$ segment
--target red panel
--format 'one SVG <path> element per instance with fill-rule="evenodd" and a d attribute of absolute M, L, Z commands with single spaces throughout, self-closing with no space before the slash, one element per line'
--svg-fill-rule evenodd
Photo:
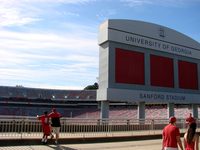
<path fill-rule="evenodd" d="M 171 58 L 159 56 L 154 55 L 150 55 L 150 74 L 151 84 L 152 86 L 169 87 L 173 88 L 174 86 L 174 74 L 173 59 Z"/>
<path fill-rule="evenodd" d="M 121 83 L 136 84 L 144 84 L 144 53 L 137 52 L 133 51 L 125 50 L 117 48 L 116 47 L 115 56 L 116 54 L 115 61 L 115 79 L 117 83 Z"/>
<path fill-rule="evenodd" d="M 179 60 L 178 63 L 178 68 L 179 74 L 178 72 L 179 80 L 179 87 L 185 89 L 198 89 L 198 73 L 197 64 L 195 63 L 188 62 Z"/>

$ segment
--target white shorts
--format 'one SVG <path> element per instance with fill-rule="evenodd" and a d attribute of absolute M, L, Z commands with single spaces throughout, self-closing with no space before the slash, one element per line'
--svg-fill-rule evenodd
<path fill-rule="evenodd" d="M 178 150 L 178 148 L 166 147 L 164 147 L 164 150 Z"/>
<path fill-rule="evenodd" d="M 60 130 L 60 127 L 52 127 L 53 131 L 55 134 L 59 134 Z"/>

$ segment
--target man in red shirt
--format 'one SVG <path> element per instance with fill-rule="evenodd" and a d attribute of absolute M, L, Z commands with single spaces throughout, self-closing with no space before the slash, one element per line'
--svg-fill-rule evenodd
<path fill-rule="evenodd" d="M 176 118 L 174 117 L 170 117 L 169 122 L 170 123 L 166 126 L 165 127 L 163 130 L 162 137 L 163 135 L 162 150 L 178 150 L 178 144 L 180 148 L 182 150 L 183 150 L 182 142 L 181 141 L 180 136 L 180 132 L 178 127 L 176 127 Z"/>
<path fill-rule="evenodd" d="M 58 144 L 59 134 L 61 125 L 60 120 L 61 116 L 62 117 L 60 113 L 58 112 L 57 111 L 54 107 L 52 110 L 52 111 L 48 116 L 50 119 L 51 117 L 51 124 L 53 131 L 56 135 L 55 144 Z"/>

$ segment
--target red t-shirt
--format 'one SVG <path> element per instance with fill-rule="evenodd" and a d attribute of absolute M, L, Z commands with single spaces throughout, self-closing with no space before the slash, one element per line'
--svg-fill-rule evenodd
<path fill-rule="evenodd" d="M 195 144 L 195 142 L 191 142 L 190 144 L 186 142 L 186 145 L 185 150 L 194 150 Z"/>
<path fill-rule="evenodd" d="M 48 116 L 48 117 L 53 118 L 60 118 L 61 116 L 61 114 L 57 112 L 51 112 Z"/>
<path fill-rule="evenodd" d="M 163 129 L 163 134 L 162 132 L 163 137 L 163 141 L 164 147 L 169 147 L 176 148 L 178 147 L 177 142 L 177 141 L 176 137 L 181 135 L 180 134 L 179 128 L 171 124 L 170 124 L 168 125 Z"/>
<path fill-rule="evenodd" d="M 44 115 L 40 116 L 39 117 L 40 121 L 41 119 L 42 127 L 43 131 L 45 135 L 50 135 L 51 130 L 50 132 L 49 119 L 49 117 Z"/>
<path fill-rule="evenodd" d="M 50 124 L 49 123 L 49 117 L 44 115 L 40 115 L 42 116 L 39 116 L 39 120 L 41 120 L 42 125 Z"/>
<path fill-rule="evenodd" d="M 47 116 L 51 118 L 51 126 L 54 127 L 61 127 L 60 118 L 61 118 L 61 114 L 57 112 L 53 112 L 51 113 Z"/>

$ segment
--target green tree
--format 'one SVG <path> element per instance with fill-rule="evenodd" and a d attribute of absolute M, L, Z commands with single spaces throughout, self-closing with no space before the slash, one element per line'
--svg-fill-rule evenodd
<path fill-rule="evenodd" d="M 93 85 L 89 85 L 84 88 L 84 90 L 93 90 L 98 89 L 99 86 L 98 83 L 95 82 Z"/>

